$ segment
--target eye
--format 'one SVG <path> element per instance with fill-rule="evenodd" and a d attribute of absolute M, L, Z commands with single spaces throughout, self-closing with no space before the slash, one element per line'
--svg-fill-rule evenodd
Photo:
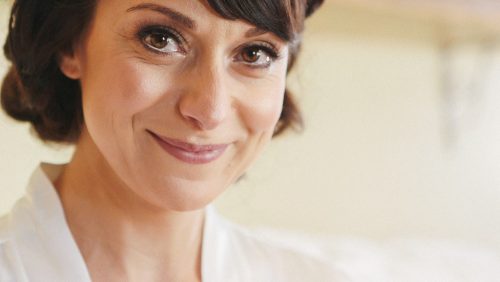
<path fill-rule="evenodd" d="M 265 45 L 253 45 L 245 47 L 241 50 L 238 56 L 237 60 L 241 61 L 245 64 L 255 68 L 268 68 L 278 57 L 277 52 L 274 47 L 269 46 Z"/>
<path fill-rule="evenodd" d="M 145 46 L 153 51 L 168 55 L 176 53 L 183 53 L 182 43 L 181 36 L 175 32 L 165 27 L 149 27 L 139 32 L 139 37 L 141 41 Z"/>

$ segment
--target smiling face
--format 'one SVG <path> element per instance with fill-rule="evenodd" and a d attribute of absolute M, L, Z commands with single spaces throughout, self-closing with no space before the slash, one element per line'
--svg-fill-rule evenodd
<path fill-rule="evenodd" d="M 91 144 L 97 148 L 96 154 L 87 156 L 91 164 L 104 160 L 110 171 L 122 185 L 149 203 L 157 207 L 174 210 L 190 210 L 202 208 L 220 194 L 242 174 L 270 140 L 282 109 L 288 54 L 288 44 L 271 33 L 267 33 L 241 21 L 229 21 L 218 16 L 204 1 L 193 0 L 152 1 L 147 3 L 137 0 L 106 0 L 98 2 L 94 18 L 84 39 L 71 56 L 64 56 L 61 62 L 61 70 L 70 77 L 81 81 L 85 125 L 79 144 Z"/>

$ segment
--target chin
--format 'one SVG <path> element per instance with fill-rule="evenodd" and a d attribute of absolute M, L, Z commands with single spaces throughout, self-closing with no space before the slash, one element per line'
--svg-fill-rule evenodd
<path fill-rule="evenodd" d="M 181 212 L 188 212 L 202 209 L 213 202 L 226 188 L 224 185 L 215 185 L 206 181 L 196 181 L 196 182 L 185 180 L 180 181 L 174 181 L 177 183 L 168 183 L 158 186 L 148 196 L 150 202 L 160 209 Z"/>
<path fill-rule="evenodd" d="M 171 211 L 180 212 L 188 212 L 202 210 L 212 202 L 200 202 L 186 201 L 188 202 L 176 203 L 168 209 Z"/>

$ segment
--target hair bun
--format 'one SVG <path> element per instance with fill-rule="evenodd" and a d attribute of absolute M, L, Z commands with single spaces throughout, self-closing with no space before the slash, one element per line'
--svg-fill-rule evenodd
<path fill-rule="evenodd" d="M 310 16 L 323 4 L 324 0 L 307 0 L 306 15 L 306 17 L 308 17 Z"/>
<path fill-rule="evenodd" d="M 11 66 L 3 81 L 1 88 L 1 104 L 6 113 L 7 113 L 13 118 L 20 121 L 34 121 L 37 115 L 36 111 L 30 106 L 29 97 L 26 92 L 20 81 L 19 77 L 15 68 Z"/>

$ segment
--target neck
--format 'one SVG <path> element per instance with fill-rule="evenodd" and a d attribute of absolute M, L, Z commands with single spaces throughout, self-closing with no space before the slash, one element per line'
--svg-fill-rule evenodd
<path fill-rule="evenodd" d="M 201 281 L 201 253 L 204 210 L 181 212 L 161 209 L 147 203 L 135 194 L 117 177 L 94 145 L 79 143 L 72 160 L 67 166 L 55 184 L 63 205 L 69 227 L 86 263 L 93 281 L 109 281 L 113 280 L 140 281 Z"/>

